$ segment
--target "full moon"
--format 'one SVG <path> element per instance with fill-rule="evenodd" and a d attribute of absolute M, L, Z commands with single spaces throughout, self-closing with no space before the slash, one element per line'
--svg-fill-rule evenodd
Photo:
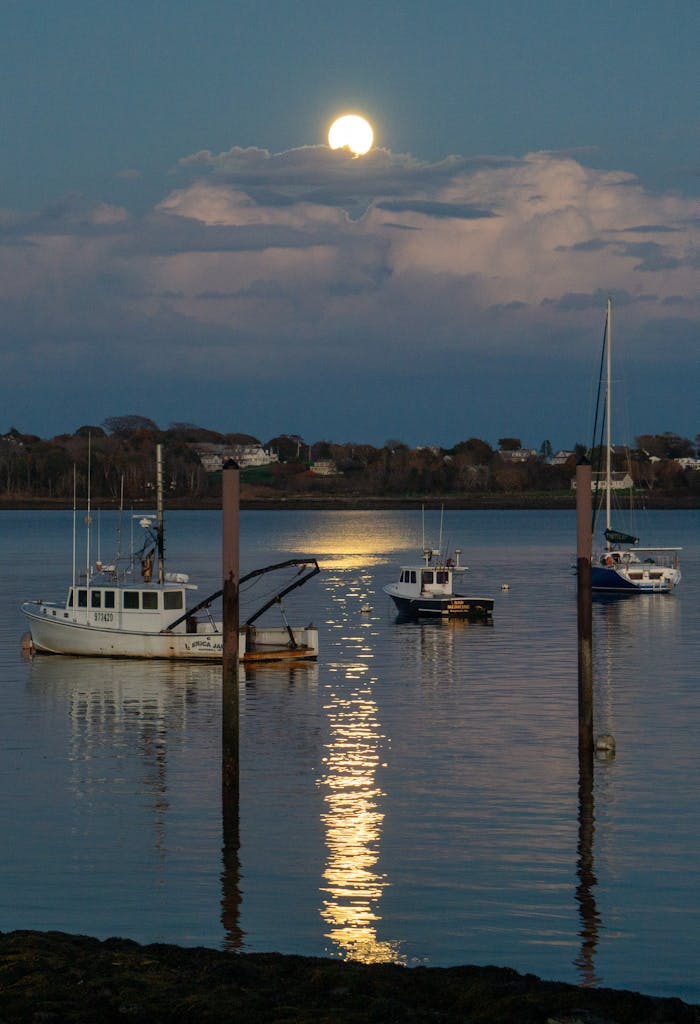
<path fill-rule="evenodd" d="M 328 136 L 329 147 L 333 149 L 348 147 L 355 156 L 364 155 L 371 149 L 374 136 L 372 128 L 367 120 L 357 115 L 349 114 L 337 118 L 331 126 Z"/>

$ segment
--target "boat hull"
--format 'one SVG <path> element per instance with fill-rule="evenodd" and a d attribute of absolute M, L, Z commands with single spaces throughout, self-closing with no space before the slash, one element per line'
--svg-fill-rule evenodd
<path fill-rule="evenodd" d="M 399 613 L 403 617 L 416 619 L 424 617 L 441 618 L 457 618 L 475 620 L 486 620 L 492 616 L 494 603 L 493 598 L 469 597 L 462 595 L 452 595 L 448 597 L 431 598 L 427 597 L 409 598 L 391 592 L 388 587 L 383 588 L 393 600 Z"/>
<path fill-rule="evenodd" d="M 680 581 L 681 575 L 679 569 L 670 569 L 652 570 L 644 568 L 625 568 L 594 565 L 591 568 L 591 588 L 595 591 L 603 592 L 634 593 L 670 593 Z"/>
<path fill-rule="evenodd" d="M 47 605 L 22 605 L 22 611 L 28 617 L 33 649 L 37 652 L 94 657 L 108 657 L 197 661 L 222 661 L 223 632 L 212 629 L 195 633 L 165 631 L 157 633 L 105 629 L 55 618 L 52 614 L 53 609 Z M 318 631 L 313 625 L 292 631 L 296 646 L 292 645 L 286 627 L 242 628 L 239 633 L 239 660 L 247 663 L 318 657 Z"/>

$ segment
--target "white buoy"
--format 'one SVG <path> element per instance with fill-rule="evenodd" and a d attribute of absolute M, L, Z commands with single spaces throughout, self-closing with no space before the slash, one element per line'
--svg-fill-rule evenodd
<path fill-rule="evenodd" d="M 596 739 L 595 743 L 596 751 L 607 754 L 614 754 L 616 749 L 616 745 L 614 737 L 610 734 L 601 734 Z"/>
<path fill-rule="evenodd" d="M 510 589 L 509 584 L 505 583 L 501 584 L 501 590 L 503 591 L 507 591 Z"/>

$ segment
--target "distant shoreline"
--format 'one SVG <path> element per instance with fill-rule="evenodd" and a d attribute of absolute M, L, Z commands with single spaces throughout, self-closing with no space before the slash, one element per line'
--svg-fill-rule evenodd
<path fill-rule="evenodd" d="M 367 496 L 326 496 L 315 498 L 305 495 L 269 498 L 241 498 L 240 510 L 301 511 L 383 511 L 428 508 L 442 508 L 454 510 L 511 510 L 515 511 L 538 510 L 574 510 L 576 506 L 575 495 L 547 495 L 522 493 L 518 494 L 487 494 L 452 496 L 393 497 Z M 646 495 L 638 503 L 638 510 L 700 510 L 700 495 L 678 495 Z M 61 510 L 73 509 L 72 502 L 62 500 L 0 498 L 0 511 Z M 187 500 L 166 501 L 166 510 L 221 510 L 221 499 L 203 499 L 199 501 Z M 93 509 L 117 509 L 117 502 L 93 502 Z M 151 509 L 153 502 L 142 501 L 129 504 L 129 508 Z M 84 510 L 84 502 L 78 508 Z"/>

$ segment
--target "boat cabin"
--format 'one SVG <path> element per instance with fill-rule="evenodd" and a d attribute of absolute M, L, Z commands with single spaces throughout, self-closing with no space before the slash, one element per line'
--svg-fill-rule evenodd
<path fill-rule="evenodd" d="M 452 592 L 452 567 L 444 566 L 438 568 L 426 567 L 402 567 L 399 579 L 402 593 L 411 594 L 417 596 L 449 596 Z"/>
<path fill-rule="evenodd" d="M 160 632 L 184 614 L 186 606 L 186 587 L 182 585 L 141 584 L 130 587 L 119 587 L 105 583 L 105 585 L 73 585 L 69 587 L 63 617 L 79 624 L 97 626 L 108 629 Z M 181 633 L 188 629 L 187 619 L 175 629 Z M 52 614 L 58 615 L 57 609 L 53 609 Z"/>

